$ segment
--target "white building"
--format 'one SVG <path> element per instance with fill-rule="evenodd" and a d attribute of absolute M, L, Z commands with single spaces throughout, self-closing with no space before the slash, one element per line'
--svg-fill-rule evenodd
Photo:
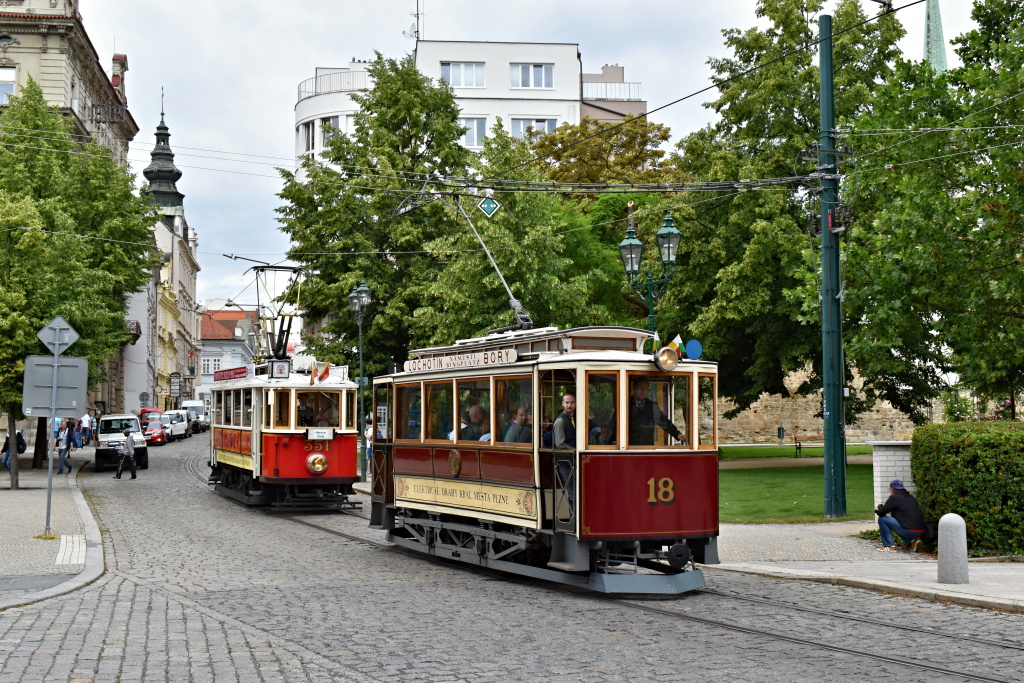
<path fill-rule="evenodd" d="M 640 83 L 624 83 L 624 68 L 619 66 L 604 66 L 600 74 L 584 74 L 578 44 L 552 43 L 518 43 L 418 40 L 414 54 L 416 66 L 427 77 L 448 82 L 452 87 L 463 117 L 459 120 L 468 129 L 461 142 L 470 149 L 481 149 L 484 137 L 500 117 L 506 130 L 515 136 L 522 136 L 529 127 L 548 133 L 563 123 L 577 124 L 583 115 L 602 120 L 617 120 L 628 114 L 646 113 L 646 102 L 641 99 Z M 315 77 L 299 84 L 295 116 L 296 135 L 295 152 L 297 161 L 304 154 L 321 152 L 329 132 L 324 130 L 325 123 L 347 134 L 354 132 L 353 119 L 358 107 L 350 95 L 372 85 L 366 70 L 367 63 L 353 59 L 346 68 L 317 68 Z"/>

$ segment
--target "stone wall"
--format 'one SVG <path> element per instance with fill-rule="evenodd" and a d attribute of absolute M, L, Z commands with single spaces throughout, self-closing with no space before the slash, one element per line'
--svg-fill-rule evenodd
<path fill-rule="evenodd" d="M 821 392 L 812 395 L 784 398 L 766 394 L 732 420 L 725 420 L 721 416 L 735 406 L 731 401 L 721 400 L 719 410 L 719 439 L 722 444 L 778 442 L 778 427 L 786 429 L 785 443 L 794 444 L 794 435 L 801 440 L 816 442 L 823 440 L 823 419 L 814 417 L 820 410 Z M 890 441 L 910 439 L 915 426 L 907 416 L 886 402 L 879 401 L 873 410 L 862 415 L 857 423 L 846 428 L 847 443 L 859 443 L 871 440 Z M 791 373 L 784 383 L 793 392 L 807 377 L 807 371 Z M 932 409 L 933 419 L 941 422 L 941 405 Z M 855 388 L 859 388 L 861 381 L 855 379 Z"/>

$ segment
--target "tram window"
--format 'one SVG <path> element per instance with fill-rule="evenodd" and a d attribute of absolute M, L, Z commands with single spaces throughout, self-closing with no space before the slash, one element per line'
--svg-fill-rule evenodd
<path fill-rule="evenodd" d="M 540 431 L 542 435 L 541 442 L 542 447 L 553 448 L 552 439 L 553 422 L 563 412 L 562 401 L 565 393 L 576 394 L 576 380 L 575 373 L 570 370 L 554 370 L 542 373 L 540 390 L 541 396 Z"/>
<path fill-rule="evenodd" d="M 643 446 L 671 446 L 682 447 L 688 444 L 686 435 L 687 423 L 676 424 L 673 419 L 677 412 L 673 405 L 673 398 L 677 384 L 690 381 L 687 375 L 651 375 L 630 375 L 629 382 L 630 395 L 628 399 L 628 445 L 632 447 Z"/>
<path fill-rule="evenodd" d="M 220 425 L 225 424 L 224 417 L 224 392 L 216 392 L 214 396 L 214 423 Z"/>
<path fill-rule="evenodd" d="M 346 391 L 345 396 L 346 407 L 345 414 L 345 429 L 356 429 L 356 392 L 352 391 Z"/>
<path fill-rule="evenodd" d="M 338 391 L 297 391 L 298 427 L 321 427 L 340 428 L 340 397 Z"/>
<path fill-rule="evenodd" d="M 714 448 L 716 431 L 715 376 L 700 374 L 698 378 L 698 448 Z"/>
<path fill-rule="evenodd" d="M 242 426 L 251 426 L 252 420 L 252 410 L 253 406 L 252 397 L 252 391 L 247 389 L 248 390 L 242 390 L 242 400 L 243 404 L 242 417 Z"/>
<path fill-rule="evenodd" d="M 454 404 L 452 382 L 429 383 L 425 384 L 426 396 L 426 439 L 431 440 L 452 440 L 454 436 L 453 410 Z"/>
<path fill-rule="evenodd" d="M 490 425 L 491 415 L 490 382 L 487 378 L 478 380 L 458 381 L 457 386 L 460 423 L 458 429 L 458 441 L 479 441 L 486 435 L 489 442 L 491 432 Z"/>
<path fill-rule="evenodd" d="M 588 445 L 601 446 L 615 445 L 615 429 L 616 417 L 618 377 L 617 373 L 600 373 L 592 372 L 587 374 L 588 387 L 587 392 L 588 433 L 587 440 Z"/>
<path fill-rule="evenodd" d="M 495 378 L 496 401 L 495 406 L 495 441 L 501 443 L 513 443 L 523 445 L 532 444 L 534 419 L 533 410 L 533 379 L 529 376 L 512 378 Z"/>
<path fill-rule="evenodd" d="M 243 409 L 242 402 L 242 390 L 234 390 L 232 400 L 232 419 L 231 424 L 234 426 L 239 426 L 243 425 L 242 413 Z"/>
<path fill-rule="evenodd" d="M 418 383 L 413 385 L 397 386 L 396 391 L 396 439 L 419 440 L 422 415 L 422 392 L 421 387 Z"/>
<path fill-rule="evenodd" d="M 291 392 L 287 390 L 276 390 L 275 399 L 273 409 L 274 413 L 273 426 L 277 429 L 287 429 L 291 428 Z"/>
<path fill-rule="evenodd" d="M 390 421 L 388 418 L 388 412 L 390 403 L 389 398 L 389 385 L 383 385 L 374 388 L 374 415 L 376 419 L 375 431 L 375 438 L 379 438 L 385 440 L 391 440 L 390 425 Z"/>
<path fill-rule="evenodd" d="M 233 391 L 224 391 L 224 419 L 223 424 L 228 425 L 232 424 Z"/>

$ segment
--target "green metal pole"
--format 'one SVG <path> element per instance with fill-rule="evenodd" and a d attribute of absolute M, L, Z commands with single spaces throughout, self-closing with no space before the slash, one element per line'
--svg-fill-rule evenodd
<path fill-rule="evenodd" d="M 838 193 L 838 175 L 835 162 L 833 67 L 832 60 L 832 16 L 823 14 L 819 19 L 820 55 L 820 149 L 819 171 L 822 175 L 821 221 L 822 257 L 822 313 L 824 449 L 824 517 L 829 518 L 846 517 L 846 479 L 844 413 L 842 386 L 845 380 L 843 362 L 841 317 L 842 313 L 842 297 L 840 277 L 839 234 L 833 231 Z"/>
<path fill-rule="evenodd" d="M 357 321 L 359 330 L 359 349 L 360 367 L 359 388 L 359 419 L 356 421 L 360 436 L 359 438 L 360 450 L 359 458 L 361 474 L 361 480 L 367 481 L 365 422 L 364 397 L 364 376 L 363 353 L 363 313 L 361 310 L 357 317 Z"/>
<path fill-rule="evenodd" d="M 649 330 L 653 332 L 655 329 L 655 324 L 654 301 L 655 297 L 654 290 L 654 282 L 650 273 L 648 273 L 648 278 L 646 287 L 647 289 L 647 299 L 649 310 Z"/>

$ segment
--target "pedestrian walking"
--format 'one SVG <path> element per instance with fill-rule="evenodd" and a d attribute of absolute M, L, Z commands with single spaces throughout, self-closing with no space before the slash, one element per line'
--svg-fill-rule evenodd
<path fill-rule="evenodd" d="M 70 419 L 64 419 L 60 425 L 56 441 L 59 459 L 58 474 L 62 474 L 65 467 L 70 475 L 72 466 L 68 458 L 70 452 L 75 449 L 74 434 L 74 428 Z"/>
<path fill-rule="evenodd" d="M 88 409 L 81 419 L 82 427 L 83 445 L 90 445 L 93 425 L 92 417 Z"/>
<path fill-rule="evenodd" d="M 901 480 L 895 479 L 890 484 L 890 495 L 886 502 L 878 507 L 875 512 L 879 517 L 878 521 L 882 544 L 880 551 L 893 552 L 897 550 L 894 533 L 902 539 L 909 551 L 916 552 L 921 537 L 925 532 L 925 521 L 918 502 L 905 488 Z"/>
<path fill-rule="evenodd" d="M 134 453 L 135 451 L 135 444 L 130 430 L 127 429 L 123 432 L 126 437 L 121 449 L 121 458 L 114 479 L 120 479 L 124 468 L 127 467 L 130 471 L 132 480 L 137 479 Z"/>
<path fill-rule="evenodd" d="M 0 460 L 0 464 L 7 469 L 10 470 L 10 440 L 9 435 L 5 438 L 2 450 L 2 460 Z M 17 454 L 23 454 L 27 449 L 27 444 L 20 430 L 16 431 L 16 442 Z"/>

